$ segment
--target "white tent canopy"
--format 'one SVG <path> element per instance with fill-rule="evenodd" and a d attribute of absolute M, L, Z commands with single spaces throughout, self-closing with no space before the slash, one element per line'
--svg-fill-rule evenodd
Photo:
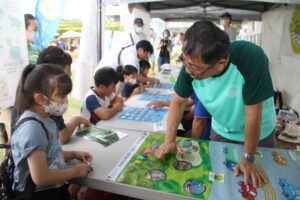
<path fill-rule="evenodd" d="M 75 31 L 69 30 L 71 31 L 67 31 L 62 34 L 59 38 L 74 38 L 82 36 L 81 35 L 81 33 Z"/>

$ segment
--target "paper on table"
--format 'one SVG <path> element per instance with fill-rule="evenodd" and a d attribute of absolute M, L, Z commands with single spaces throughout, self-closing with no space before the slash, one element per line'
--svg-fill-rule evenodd
<path fill-rule="evenodd" d="M 97 126 L 93 126 L 80 130 L 79 129 L 76 133 L 76 136 L 80 137 L 97 142 L 101 144 L 106 147 L 126 137 L 128 135 L 125 133 L 117 131 L 113 131 L 109 129 L 96 127 Z"/>

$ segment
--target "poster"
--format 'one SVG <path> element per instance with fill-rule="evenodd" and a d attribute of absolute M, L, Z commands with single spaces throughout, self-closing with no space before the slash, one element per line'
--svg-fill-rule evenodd
<path fill-rule="evenodd" d="M 300 5 L 296 6 L 289 6 L 286 10 L 286 12 L 284 21 L 282 39 L 281 38 L 280 55 L 281 55 L 293 58 L 300 59 Z"/>
<path fill-rule="evenodd" d="M 38 24 L 39 37 L 36 43 L 37 46 L 41 49 L 47 47 L 57 33 L 57 28 L 61 19 L 61 17 L 63 10 L 64 4 L 64 0 L 38 0 L 36 7 L 35 14 Z"/>
<path fill-rule="evenodd" d="M 21 8 L 22 4 L 20 1 L 8 0 L 0 0 L 0 30 L 1 34 L 0 41 L 0 110 L 12 106 L 14 103 L 16 90 L 21 73 L 23 69 L 28 63 L 28 56 L 26 40 L 25 35 L 25 30 L 24 17 Z"/>
<path fill-rule="evenodd" d="M 286 150 L 270 148 L 258 148 L 256 155 L 255 165 L 267 179 L 267 183 L 257 189 L 250 183 L 246 186 L 243 181 L 243 175 L 234 176 L 234 168 L 240 161 L 244 152 L 243 145 L 234 144 L 179 137 L 176 138 L 176 142 L 183 149 L 184 155 L 182 158 L 177 152 L 173 152 L 160 159 L 156 158 L 155 153 L 157 149 L 164 141 L 165 134 L 149 133 L 146 137 L 137 144 L 133 144 L 132 148 L 107 177 L 108 180 L 115 181 L 119 183 L 150 189 L 160 192 L 168 193 L 176 195 L 182 199 L 189 198 L 215 200 L 216 199 L 245 199 L 249 200 L 300 199 L 300 176 L 298 163 L 295 154 L 297 153 Z"/>

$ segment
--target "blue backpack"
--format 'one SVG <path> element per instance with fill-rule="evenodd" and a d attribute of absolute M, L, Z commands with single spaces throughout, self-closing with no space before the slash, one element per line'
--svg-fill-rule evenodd
<path fill-rule="evenodd" d="M 2 163 L 1 162 L 0 173 L 0 199 L 3 200 L 30 200 L 35 190 L 36 186 L 32 180 L 31 176 L 28 177 L 25 188 L 23 192 L 17 192 L 12 190 L 12 186 L 14 181 L 14 176 L 15 164 L 13 160 L 12 152 L 10 151 L 9 151 L 6 157 Z M 33 117 L 26 117 L 19 121 L 14 129 L 15 130 L 16 130 L 24 123 L 28 121 L 35 121 L 39 123 L 42 127 L 44 130 L 48 140 L 49 142 L 49 136 L 47 131 L 43 123 L 37 119 Z M 7 144 L 0 144 L 0 148 L 9 149 L 7 150 L 11 149 L 11 146 Z"/>

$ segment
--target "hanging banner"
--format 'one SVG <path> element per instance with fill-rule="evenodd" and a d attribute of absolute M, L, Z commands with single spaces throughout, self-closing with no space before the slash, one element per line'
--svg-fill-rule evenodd
<path fill-rule="evenodd" d="M 284 24 L 282 37 L 280 51 L 280 55 L 300 59 L 300 10 L 300 6 L 292 6 L 287 9 L 287 12 L 285 16 L 285 22 Z"/>
<path fill-rule="evenodd" d="M 57 28 L 61 19 L 62 14 L 64 5 L 64 0 L 38 0 L 37 4 L 36 5 L 35 16 L 38 23 L 38 25 L 39 37 L 35 44 L 41 49 L 45 48 L 53 39 L 57 32 Z"/>
<path fill-rule="evenodd" d="M 0 30 L 1 34 L 0 41 L 0 110 L 14 105 L 16 90 L 19 78 L 24 66 L 28 64 L 28 56 L 26 40 L 25 35 L 25 29 L 24 16 L 22 12 L 22 5 L 19 1 L 11 0 L 0 0 Z"/>

